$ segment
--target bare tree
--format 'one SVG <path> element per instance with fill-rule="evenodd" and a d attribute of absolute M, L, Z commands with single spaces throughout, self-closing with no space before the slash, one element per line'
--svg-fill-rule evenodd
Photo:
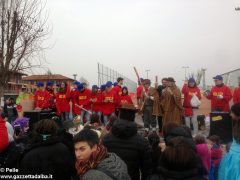
<path fill-rule="evenodd" d="M 196 80 L 196 84 L 199 85 L 201 82 L 203 75 L 203 70 L 201 69 L 202 70 L 197 70 L 197 73 L 196 74 L 192 72 L 192 73 L 189 74 L 189 78 L 194 78 Z"/>
<path fill-rule="evenodd" d="M 46 23 L 47 21 L 47 16 L 43 14 L 45 5 L 41 0 L 1 0 L 0 3 L 0 97 L 3 96 L 4 90 L 7 86 L 10 76 L 11 72 L 23 72 L 25 73 L 33 68 L 37 68 L 42 66 L 43 60 L 43 56 L 41 56 L 44 49 L 43 42 L 47 37 L 49 33 L 49 29 Z"/>

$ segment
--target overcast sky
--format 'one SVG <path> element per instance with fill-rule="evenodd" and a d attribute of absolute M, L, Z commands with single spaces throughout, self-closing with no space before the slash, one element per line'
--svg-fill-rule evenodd
<path fill-rule="evenodd" d="M 173 76 L 177 81 L 179 86 L 184 78 L 184 71 L 181 66 L 189 66 L 188 72 L 195 72 L 202 67 L 207 69 L 207 82 L 212 84 L 212 76 L 219 74 L 235 69 L 240 68 L 240 12 L 235 11 L 235 6 L 240 5 L 240 0 L 48 0 L 46 9 L 49 11 L 49 23 L 52 27 L 52 34 L 50 39 L 45 44 L 55 45 L 50 49 L 46 51 L 46 58 L 49 63 L 49 67 L 53 73 L 63 74 L 72 77 L 72 74 L 77 73 L 79 79 L 81 75 L 85 77 L 92 83 L 97 82 L 97 62 L 113 68 L 131 79 L 136 80 L 132 66 L 136 66 L 142 77 L 146 76 L 145 70 L 149 69 L 152 80 L 156 74 L 160 77 Z"/>

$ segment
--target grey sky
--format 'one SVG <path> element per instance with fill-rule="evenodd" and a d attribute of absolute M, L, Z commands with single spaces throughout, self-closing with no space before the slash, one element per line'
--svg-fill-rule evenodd
<path fill-rule="evenodd" d="M 179 86 L 184 78 L 184 71 L 181 67 L 186 65 L 190 67 L 189 72 L 193 72 L 202 67 L 207 68 L 207 82 L 212 84 L 212 77 L 216 74 L 232 70 L 240 67 L 240 12 L 236 12 L 234 9 L 236 5 L 240 5 L 240 0 L 47 0 L 47 9 L 49 12 L 49 23 L 52 25 L 53 31 L 51 38 L 46 44 L 55 44 L 54 47 L 46 52 L 46 56 L 50 69 L 55 73 L 60 73 L 72 77 L 72 73 L 77 73 L 78 77 L 83 76 L 87 78 L 91 83 L 97 82 L 97 61 L 119 71 L 131 79 L 136 79 L 133 70 L 133 65 L 138 68 L 142 76 L 146 76 L 145 70 L 149 69 L 153 80 L 156 74 L 160 78 L 164 76 L 173 76 L 177 81 Z"/>

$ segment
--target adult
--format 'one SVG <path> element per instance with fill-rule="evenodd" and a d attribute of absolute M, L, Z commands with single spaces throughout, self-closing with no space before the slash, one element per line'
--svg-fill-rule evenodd
<path fill-rule="evenodd" d="M 53 85 L 54 87 L 54 82 L 52 81 L 47 81 L 47 82 L 46 86 L 45 91 L 47 95 L 46 97 L 47 105 L 48 109 L 52 110 L 54 113 L 56 110 L 56 108 L 55 97 L 56 99 L 55 95 Z"/>
<path fill-rule="evenodd" d="M 223 158 L 220 165 L 218 173 L 219 173 L 218 176 L 219 180 L 224 180 L 233 179 L 235 180 L 240 179 L 240 104 L 238 103 L 239 104 L 234 104 L 231 108 L 231 114 L 232 119 L 234 122 L 233 135 L 234 139 L 229 151 Z"/>
<path fill-rule="evenodd" d="M 229 103 L 232 98 L 232 96 L 231 91 L 229 87 L 223 83 L 223 77 L 220 75 L 218 75 L 213 78 L 215 83 L 215 86 L 213 86 L 210 92 L 211 93 L 205 94 L 207 98 L 211 100 L 211 111 L 228 112 L 230 111 L 230 108 Z"/>
<path fill-rule="evenodd" d="M 63 179 L 70 180 L 74 173 L 74 161 L 68 148 L 58 140 L 57 135 L 58 127 L 55 122 L 51 120 L 46 119 L 38 122 L 35 126 L 33 137 L 30 143 L 30 147 L 26 150 L 20 163 L 20 170 L 22 174 L 44 174 L 48 175 L 48 174 L 52 175 L 52 179 Z"/>
<path fill-rule="evenodd" d="M 72 110 L 73 118 L 74 118 L 79 115 L 80 115 L 80 110 L 76 105 L 78 102 L 78 96 L 79 90 L 78 92 L 78 87 L 80 84 L 80 82 L 76 81 L 74 81 L 73 84 L 73 88 L 71 90 L 70 94 L 72 105 Z"/>
<path fill-rule="evenodd" d="M 152 164 L 150 148 L 148 141 L 137 133 L 137 126 L 135 122 L 133 122 L 125 120 L 120 120 L 118 119 L 113 125 L 113 126 L 110 133 L 105 136 L 103 140 L 103 144 L 107 147 L 108 151 L 111 152 L 115 153 L 126 163 L 128 168 L 128 172 L 132 180 L 138 180 L 142 179 L 143 180 L 147 178 L 152 172 Z"/>
<path fill-rule="evenodd" d="M 201 99 L 201 95 L 200 90 L 197 86 L 196 82 L 194 78 L 189 78 L 188 82 L 185 82 L 185 83 L 182 89 L 182 92 L 184 96 L 183 106 L 184 108 L 185 124 L 190 128 L 191 128 L 190 123 L 192 120 L 193 128 L 193 135 L 197 135 L 198 131 L 198 123 L 197 119 L 198 113 L 198 107 L 193 107 L 191 103 L 193 96 L 196 96 L 199 100 Z"/>
<path fill-rule="evenodd" d="M 101 109 L 102 103 L 102 94 L 100 90 L 99 92 L 99 87 L 97 85 L 93 85 L 92 88 L 91 98 L 90 100 L 92 108 L 92 110 L 93 114 L 97 114 L 100 120 L 102 113 L 102 107 Z"/>
<path fill-rule="evenodd" d="M 38 89 L 35 93 L 35 109 L 41 110 L 48 109 L 48 104 L 47 100 L 48 94 L 45 90 L 44 92 L 44 83 L 42 82 L 38 82 L 37 85 Z"/>
<path fill-rule="evenodd" d="M 143 112 L 143 117 L 145 132 L 145 136 L 147 136 L 150 130 L 150 126 L 151 124 L 152 131 L 156 132 L 156 121 L 158 117 L 160 114 L 160 105 L 159 96 L 157 91 L 155 88 L 151 87 L 151 82 L 149 79 L 145 79 L 143 82 L 144 89 L 142 93 L 141 100 L 141 109 Z"/>
<path fill-rule="evenodd" d="M 15 119 L 17 118 L 17 114 L 16 105 L 13 98 L 8 98 L 4 104 L 4 114 L 7 115 L 9 123 L 12 124 Z"/>
<path fill-rule="evenodd" d="M 182 121 L 183 109 L 181 98 L 181 93 L 180 89 L 176 86 L 175 81 L 172 77 L 169 77 L 167 81 L 167 88 L 164 89 L 162 95 L 162 105 L 164 113 L 163 120 L 163 126 L 164 126 L 168 123 L 173 121 L 179 123 L 177 124 L 181 124 Z"/>
<path fill-rule="evenodd" d="M 74 143 L 76 159 L 76 164 L 75 166 L 78 174 L 81 180 L 90 180 L 94 179 L 97 180 L 131 180 L 127 172 L 127 166 L 116 154 L 112 153 L 108 153 L 106 148 L 100 144 L 98 136 L 96 132 L 90 129 L 84 129 L 77 134 L 74 138 Z"/>

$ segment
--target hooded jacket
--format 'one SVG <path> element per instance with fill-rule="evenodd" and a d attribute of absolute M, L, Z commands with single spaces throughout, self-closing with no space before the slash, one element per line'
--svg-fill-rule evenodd
<path fill-rule="evenodd" d="M 111 133 L 105 136 L 103 140 L 103 144 L 107 147 L 108 151 L 111 152 L 115 153 L 126 163 L 128 168 L 128 172 L 132 180 L 146 179 L 152 172 L 152 164 L 150 148 L 148 141 L 137 133 L 137 127 L 136 123 L 124 120 L 117 120 L 113 125 Z M 140 174 L 139 169 L 140 169 L 142 177 L 140 179 Z"/>

